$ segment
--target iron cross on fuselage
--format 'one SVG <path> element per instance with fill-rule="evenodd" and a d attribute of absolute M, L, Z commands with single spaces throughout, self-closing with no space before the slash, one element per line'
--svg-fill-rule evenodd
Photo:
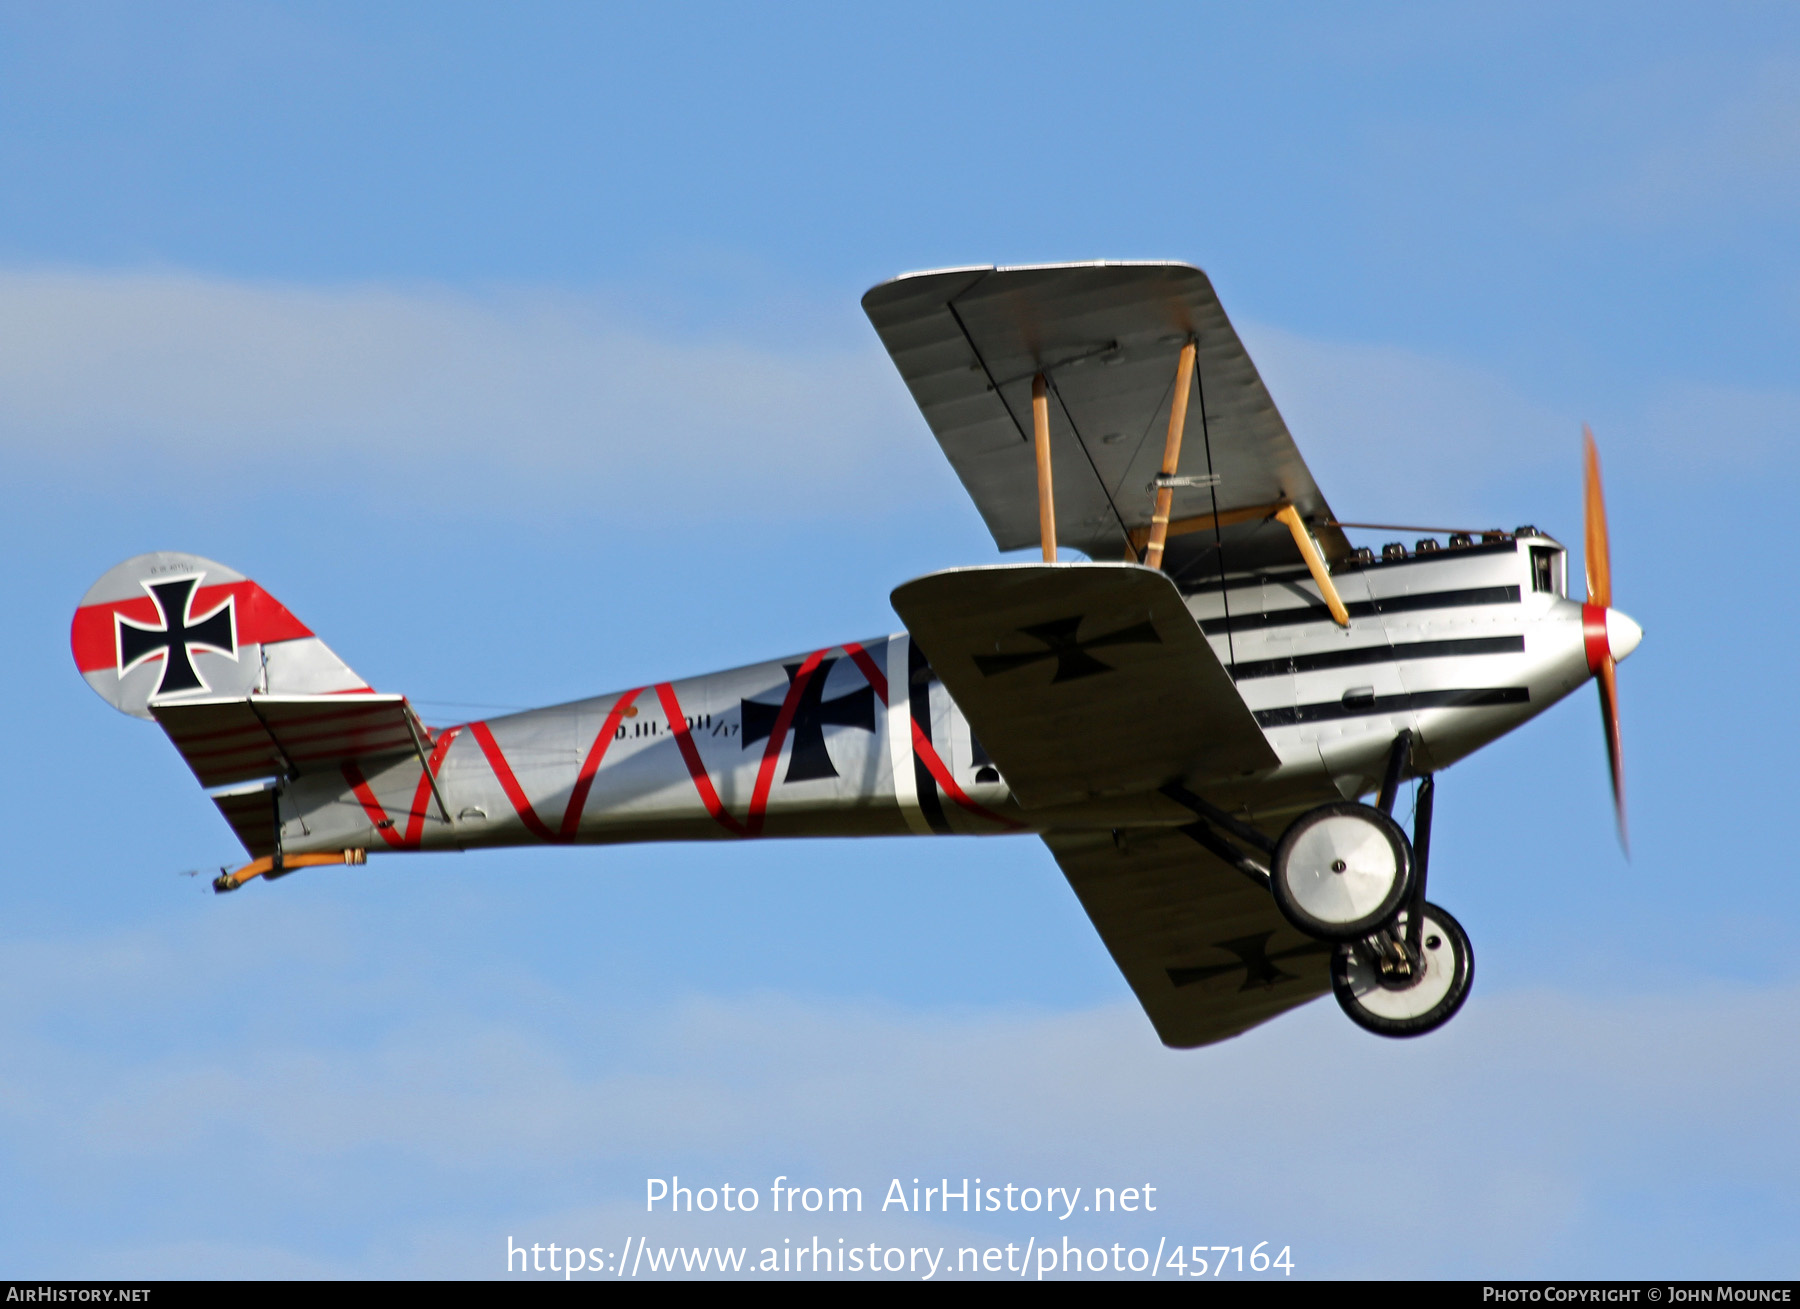
<path fill-rule="evenodd" d="M 164 654 L 164 667 L 155 697 L 208 688 L 192 662 L 192 652 L 197 649 L 236 658 L 235 597 L 228 596 L 217 608 L 195 621 L 189 611 L 201 577 L 196 575 L 144 584 L 159 609 L 163 622 L 161 627 L 146 626 L 115 613 L 119 676 L 160 653 Z"/>
<path fill-rule="evenodd" d="M 789 729 L 793 741 L 785 783 L 839 777 L 825 742 L 822 728 L 828 725 L 857 728 L 874 734 L 876 729 L 873 688 L 867 685 L 829 701 L 823 699 L 825 686 L 837 659 L 823 659 L 808 677 L 799 694 Z M 751 700 L 741 700 L 742 736 L 744 748 L 769 738 L 784 707 Z M 791 688 L 803 665 L 796 663 L 785 665 Z"/>

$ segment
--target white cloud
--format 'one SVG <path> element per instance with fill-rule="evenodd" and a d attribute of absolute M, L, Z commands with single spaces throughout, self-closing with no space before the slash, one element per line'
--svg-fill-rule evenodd
<path fill-rule="evenodd" d="M 1312 471 L 1337 513 L 1351 520 L 1438 524 L 1449 516 L 1448 526 L 1513 526 L 1492 521 L 1496 490 L 1562 467 L 1574 469 L 1580 420 L 1532 399 L 1498 375 L 1395 345 L 1319 341 L 1250 323 L 1242 329 L 1246 343 Z"/>
<path fill-rule="evenodd" d="M 18 467 L 48 467 L 107 485 L 216 479 L 373 502 L 446 495 L 463 504 L 530 504 L 658 523 L 941 504 L 962 494 L 889 362 L 861 324 L 840 346 L 694 337 L 649 328 L 598 300 L 524 291 L 487 294 L 377 286 L 317 288 L 239 282 L 178 272 L 122 273 L 0 270 L 0 443 Z M 1508 526 L 1524 483 L 1577 486 L 1579 416 L 1537 399 L 1499 374 L 1397 345 L 1321 341 L 1250 323 L 1243 334 L 1319 483 L 1339 513 L 1360 520 Z M 1800 418 L 1800 392 L 1741 390 L 1673 378 L 1603 435 L 1610 459 L 1644 450 L 1647 465 L 1685 478 L 1785 456 Z"/>
<path fill-rule="evenodd" d="M 78 1253 L 8 1249 L 8 1264 L 67 1274 L 271 1270 L 493 1274 L 507 1232 L 558 1241 L 571 1230 L 708 1242 L 749 1239 L 721 1217 L 649 1225 L 638 1207 L 647 1174 L 766 1187 L 777 1172 L 812 1183 L 862 1186 L 868 1205 L 892 1177 L 974 1176 L 1033 1185 L 1158 1185 L 1156 1220 L 1078 1220 L 1053 1232 L 1044 1218 L 949 1216 L 946 1239 L 1009 1239 L 1026 1234 L 1291 1242 L 1304 1272 L 1340 1275 L 1671 1274 L 1702 1269 L 1775 1276 L 1774 1255 L 1717 1235 L 1688 1246 L 1663 1240 L 1717 1195 L 1782 1195 L 1800 1156 L 1790 1097 L 1800 1058 L 1778 1035 L 1800 1022 L 1800 987 L 1583 998 L 1552 992 L 1482 993 L 1445 1033 L 1395 1044 L 1356 1032 L 1326 1000 L 1226 1045 L 1187 1054 L 1161 1049 L 1130 1005 L 1068 1013 L 912 1013 L 872 1003 L 761 995 L 664 999 L 632 1011 L 548 982 L 519 960 L 514 977 L 463 977 L 424 939 L 406 959 L 355 942 L 338 958 L 309 944 L 332 925 L 302 916 L 284 926 L 165 934 L 155 944 L 82 940 L 6 953 L 1 972 L 0 1134 L 23 1192 L 90 1234 Z M 192 1244 L 192 1227 L 222 1195 L 256 1217 L 255 1241 Z M 1346 1222 L 1391 1175 L 1408 1195 L 1375 1225 Z M 170 1001 L 202 979 L 223 979 L 205 1025 Z M 921 1236 L 896 1214 L 821 1229 Z M 818 1226 L 761 1215 L 753 1230 L 803 1238 Z M 1633 1231 L 1639 1196 L 1655 1197 L 1664 1212 Z M 101 993 L 117 1012 L 95 1018 Z"/>
<path fill-rule="evenodd" d="M 442 486 L 600 500 L 611 514 L 752 513 L 798 498 L 856 495 L 887 503 L 916 493 L 938 457 L 872 333 L 833 347 L 782 348 L 756 341 L 684 340 L 651 331 L 598 303 L 533 291 L 476 295 L 431 288 L 356 287 L 316 288 L 238 282 L 177 272 L 12 271 L 0 272 L 0 443 L 17 455 L 77 466 L 104 480 L 109 463 L 137 477 L 148 471 L 286 478 L 297 489 L 406 495 Z"/>
<path fill-rule="evenodd" d="M 1316 479 L 1339 515 L 1350 520 L 1505 529 L 1526 518 L 1573 541 L 1580 531 L 1580 436 L 1584 415 L 1535 398 L 1500 374 L 1398 346 L 1319 341 L 1251 323 L 1242 333 Z M 1647 478 L 1681 491 L 1722 488 L 1785 471 L 1800 448 L 1800 390 L 1746 387 L 1671 376 L 1592 417 L 1610 487 Z"/>

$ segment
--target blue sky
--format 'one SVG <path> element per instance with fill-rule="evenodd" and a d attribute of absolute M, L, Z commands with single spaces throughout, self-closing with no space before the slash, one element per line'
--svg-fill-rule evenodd
<path fill-rule="evenodd" d="M 0 1271 L 8 1275 L 499 1275 L 507 1237 L 564 1243 L 1043 1238 L 1288 1245 L 1303 1276 L 1790 1276 L 1795 1268 L 1800 894 L 1781 822 L 1796 730 L 1788 515 L 1800 425 L 1800 20 L 1782 6 L 1160 6 L 662 7 L 225 5 L 0 7 L 0 540 L 19 566 L 3 624 L 15 692 L 0 706 L 10 855 L 0 891 Z M 1185 258 L 1208 268 L 1331 503 L 1345 518 L 1527 522 L 1579 539 L 1579 424 L 1593 423 L 1607 468 L 1617 600 L 1647 631 L 1621 676 L 1634 857 L 1614 842 L 1593 696 L 1581 695 L 1441 779 L 1432 886 L 1475 938 L 1475 994 L 1451 1028 L 1415 1044 L 1366 1037 L 1324 1001 L 1224 1047 L 1180 1054 L 1159 1047 L 1046 853 L 1030 839 L 525 851 L 382 861 L 217 898 L 180 871 L 232 860 L 235 844 L 164 740 L 91 696 L 67 656 L 67 617 L 95 576 L 144 549 L 190 549 L 256 576 L 379 688 L 406 692 L 443 722 L 891 631 L 888 590 L 924 570 L 993 558 L 992 545 L 859 313 L 858 295 L 903 268 L 1093 258 Z M 768 1186 L 776 1174 L 879 1193 L 897 1175 L 1159 1187 L 1156 1219 L 658 1220 L 641 1213 L 646 1176 Z M 1431 1201 L 1347 1225 L 1344 1188 L 1399 1161 Z"/>

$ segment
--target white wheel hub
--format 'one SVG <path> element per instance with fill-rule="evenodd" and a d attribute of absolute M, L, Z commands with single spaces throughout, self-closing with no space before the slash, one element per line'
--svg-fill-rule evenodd
<path fill-rule="evenodd" d="M 1312 917 L 1333 925 L 1358 922 L 1376 911 L 1389 896 L 1404 871 L 1386 834 L 1368 821 L 1349 815 L 1336 815 L 1313 824 L 1296 839 L 1288 861 L 1287 890 L 1296 904 Z"/>

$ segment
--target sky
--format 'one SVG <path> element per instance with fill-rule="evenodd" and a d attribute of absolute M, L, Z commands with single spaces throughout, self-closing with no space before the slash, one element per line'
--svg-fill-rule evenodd
<path fill-rule="evenodd" d="M 1800 15 L 1780 4 L 720 6 L 0 3 L 0 539 L 20 584 L 0 613 L 12 693 L 0 702 L 8 857 L 0 884 L 0 1277 L 503 1277 L 509 1241 L 589 1248 L 838 1245 L 1288 1249 L 1295 1277 L 1793 1277 L 1800 1263 L 1797 865 L 1778 831 L 1797 733 L 1789 497 L 1800 469 Z M 1431 886 L 1475 942 L 1473 996 L 1447 1029 L 1411 1043 L 1368 1036 L 1324 1000 L 1216 1048 L 1161 1048 L 1048 855 L 1031 837 L 681 845 L 386 857 L 215 898 L 195 871 L 237 861 L 235 841 L 164 738 L 89 693 L 65 644 L 71 610 L 107 567 L 149 549 L 197 552 L 256 577 L 379 689 L 405 692 L 439 724 L 895 631 L 888 591 L 924 571 L 995 559 L 994 547 L 857 307 L 866 288 L 908 268 L 1097 258 L 1180 258 L 1206 267 L 1333 509 L 1346 520 L 1529 523 L 1580 541 L 1580 424 L 1592 423 L 1605 465 L 1616 601 L 1647 633 L 1620 676 L 1632 851 L 1615 840 L 1596 699 L 1585 690 L 1439 779 Z M 911 1181 L 1155 1190 L 1155 1212 L 919 1214 L 878 1206 Z M 756 1213 L 646 1213 L 648 1179 L 759 1189 Z M 861 1188 L 863 1214 L 771 1213 L 775 1183 Z"/>

